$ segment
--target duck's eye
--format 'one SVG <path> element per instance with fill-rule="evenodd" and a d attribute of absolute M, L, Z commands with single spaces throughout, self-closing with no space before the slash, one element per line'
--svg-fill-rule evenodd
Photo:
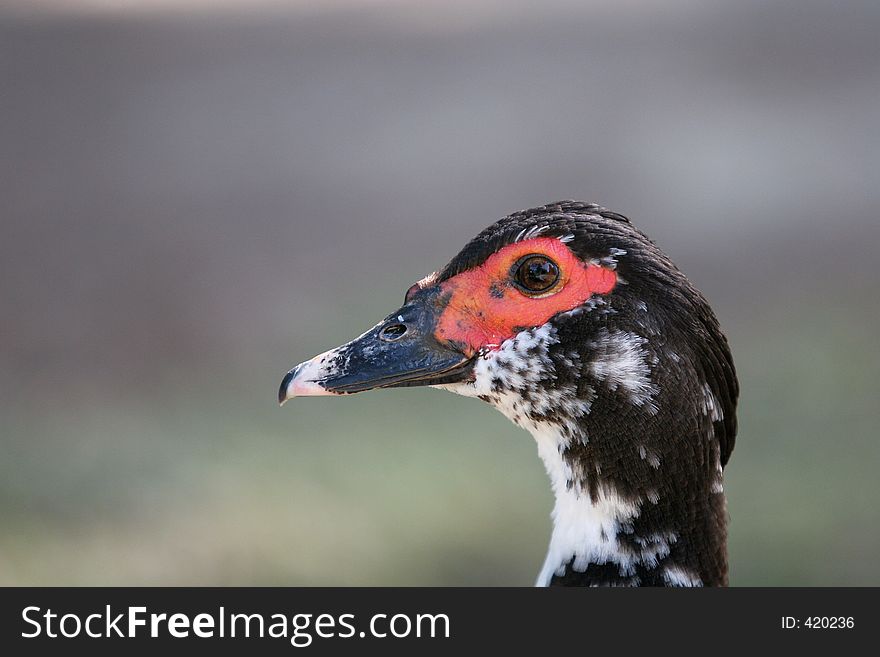
<path fill-rule="evenodd" d="M 539 294 L 549 290 L 559 281 L 559 268 L 553 261 L 542 255 L 530 255 L 521 259 L 514 267 L 513 277 L 516 284 L 520 289 L 528 294 Z"/>

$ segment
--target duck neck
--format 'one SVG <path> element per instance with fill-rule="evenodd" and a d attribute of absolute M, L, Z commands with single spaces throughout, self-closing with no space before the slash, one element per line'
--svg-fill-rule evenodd
<path fill-rule="evenodd" d="M 664 482 L 661 469 L 656 469 L 656 479 L 635 487 L 629 482 L 618 481 L 610 474 L 598 473 L 587 444 L 570 445 L 559 427 L 544 424 L 532 432 L 551 481 L 556 503 L 552 513 L 553 529 L 547 556 L 535 585 L 542 586 L 681 586 L 726 585 L 726 509 L 719 481 L 701 481 L 699 473 L 678 473 L 689 483 Z"/>

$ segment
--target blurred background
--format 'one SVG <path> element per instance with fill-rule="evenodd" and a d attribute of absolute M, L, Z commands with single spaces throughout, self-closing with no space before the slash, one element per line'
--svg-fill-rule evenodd
<path fill-rule="evenodd" d="M 551 492 L 532 439 L 488 406 L 428 388 L 382 391 L 340 400 L 296 400 L 278 409 L 276 387 L 289 366 L 357 335 L 399 305 L 408 285 L 448 261 L 477 231 L 509 212 L 567 197 L 595 201 L 629 216 L 663 247 L 711 301 L 732 344 L 742 387 L 739 437 L 727 474 L 732 585 L 880 585 L 880 440 L 877 257 L 880 241 L 880 3 L 865 1 L 441 1 L 4 0 L 0 13 L 0 585 L 366 585 L 531 585 L 542 562 L 550 531 Z"/>

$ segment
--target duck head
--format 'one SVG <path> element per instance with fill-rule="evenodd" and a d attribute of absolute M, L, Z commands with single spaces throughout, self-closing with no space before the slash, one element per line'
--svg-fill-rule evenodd
<path fill-rule="evenodd" d="M 294 397 L 350 394 L 372 389 L 409 386 L 433 386 L 486 401 L 534 436 L 556 497 L 553 535 L 538 585 L 723 585 L 727 583 L 726 524 L 723 471 L 734 445 L 738 386 L 729 346 L 707 301 L 659 248 L 624 217 L 594 204 L 564 201 L 512 214 L 493 224 L 470 241 L 448 265 L 408 288 L 403 305 L 359 337 L 296 366 L 285 375 L 278 394 L 281 404 Z"/>

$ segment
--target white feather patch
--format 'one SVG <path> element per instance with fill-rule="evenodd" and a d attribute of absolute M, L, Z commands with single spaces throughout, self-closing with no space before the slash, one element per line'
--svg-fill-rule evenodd
<path fill-rule="evenodd" d="M 601 329 L 591 347 L 596 355 L 591 363 L 592 372 L 599 381 L 603 381 L 612 390 L 622 389 L 628 393 L 630 401 L 637 406 L 643 406 L 653 415 L 659 411 L 654 399 L 659 392 L 657 387 L 651 382 L 651 358 L 645 347 L 647 339 L 630 332 Z"/>
<path fill-rule="evenodd" d="M 664 580 L 668 586 L 681 587 L 699 587 L 703 586 L 701 579 L 688 569 L 675 565 L 668 565 L 663 568 L 663 574 Z"/>

